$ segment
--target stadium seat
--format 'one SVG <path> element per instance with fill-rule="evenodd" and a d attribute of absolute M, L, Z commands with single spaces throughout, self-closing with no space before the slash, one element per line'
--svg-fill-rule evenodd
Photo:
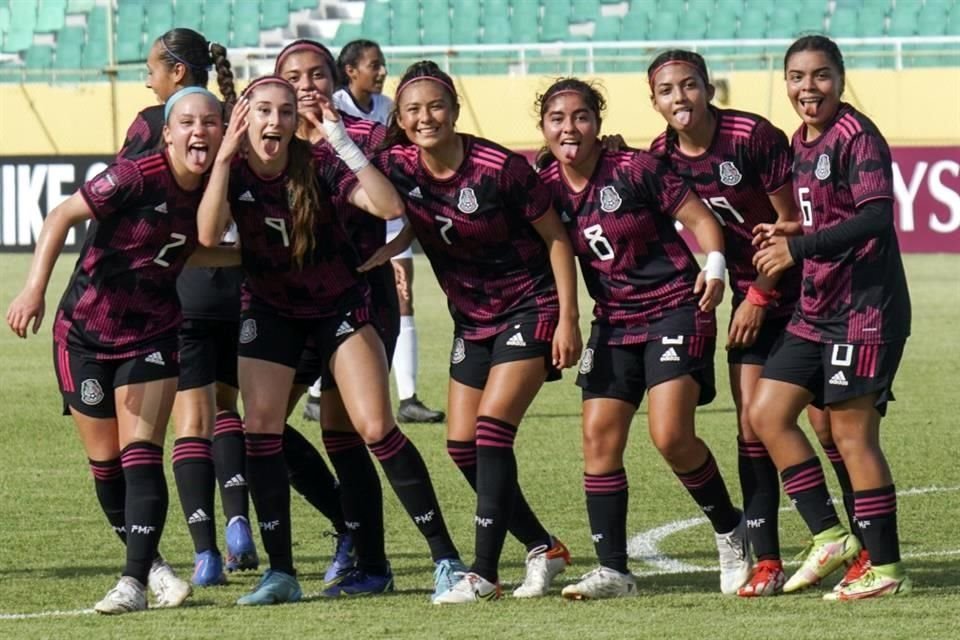
<path fill-rule="evenodd" d="M 62 28 L 56 35 L 56 41 L 57 45 L 56 54 L 53 64 L 53 68 L 58 69 L 75 69 L 81 67 L 81 55 L 85 36 L 84 27 L 70 26 Z"/>
<path fill-rule="evenodd" d="M 334 46 L 342 47 L 353 40 L 359 39 L 364 36 L 362 26 L 357 23 L 352 23 L 345 21 L 341 21 L 333 41 Z"/>
<path fill-rule="evenodd" d="M 828 33 L 834 37 L 857 37 L 859 30 L 858 14 L 856 9 L 849 7 L 838 7 L 829 19 Z"/>
<path fill-rule="evenodd" d="M 552 42 L 568 40 L 570 36 L 569 29 L 570 6 L 567 0 L 560 0 L 547 4 L 544 8 L 544 12 L 540 28 L 540 42 Z"/>
<path fill-rule="evenodd" d="M 2 40 L 2 36 L 6 34 L 10 27 L 10 10 L 8 6 L 0 6 L 0 40 Z"/>
<path fill-rule="evenodd" d="M 89 13 L 95 7 L 96 0 L 68 0 L 67 4 L 66 13 L 71 14 Z"/>
<path fill-rule="evenodd" d="M 291 0 L 290 5 L 290 10 L 317 9 L 318 7 L 318 0 Z"/>
<path fill-rule="evenodd" d="M 640 11 L 635 12 L 632 10 L 624 16 L 621 25 L 620 40 L 634 41 L 645 40 L 649 31 L 649 16 L 647 13 Z"/>
<path fill-rule="evenodd" d="M 763 13 L 757 12 L 745 12 L 741 18 L 738 33 L 738 37 L 742 39 L 755 39 L 765 37 L 767 17 Z"/>
<path fill-rule="evenodd" d="M 573 0 L 571 4 L 570 22 L 575 23 L 581 23 L 594 21 L 600 14 L 600 4 L 599 0 Z"/>
<path fill-rule="evenodd" d="M 743 0 L 717 0 L 716 5 L 713 9 L 711 15 L 715 18 L 721 16 L 733 16 L 735 20 L 744 12 L 744 4 Z"/>
<path fill-rule="evenodd" d="M 440 15 L 434 14 L 427 19 L 423 20 L 423 28 L 422 43 L 425 45 L 447 45 L 452 43 L 452 29 L 448 14 L 444 14 Z"/>
<path fill-rule="evenodd" d="M 255 15 L 257 20 L 263 29 L 285 28 L 290 22 L 290 7 L 287 0 L 271 0 L 261 3 L 257 0 L 250 0 L 238 3 L 234 7 L 234 25 L 236 25 L 238 17 L 242 15 L 247 16 Z"/>
<path fill-rule="evenodd" d="M 33 34 L 36 23 L 36 6 L 30 2 L 15 2 L 10 5 L 10 25 L 4 40 L 3 53 L 17 53 L 28 49 L 33 41 Z"/>
<path fill-rule="evenodd" d="M 481 39 L 481 43 L 486 44 L 498 44 L 507 43 L 509 39 L 511 27 L 509 19 L 506 14 L 495 15 L 489 16 L 485 13 L 483 17 L 482 27 L 483 31 Z"/>
<path fill-rule="evenodd" d="M 595 27 L 592 39 L 597 42 L 612 41 L 619 40 L 621 32 L 621 19 L 617 16 L 600 16 L 595 23 Z"/>
<path fill-rule="evenodd" d="M 662 12 L 655 15 L 651 21 L 649 35 L 650 39 L 659 40 L 667 40 L 676 39 L 680 25 L 680 19 L 678 14 L 670 12 Z"/>
<path fill-rule="evenodd" d="M 917 34 L 921 36 L 936 36 L 945 35 L 948 24 L 948 16 L 943 7 L 935 7 L 925 6 L 918 15 L 917 20 Z"/>
<path fill-rule="evenodd" d="M 916 35 L 918 27 L 918 19 L 915 7 L 904 5 L 899 5 L 890 13 L 890 22 L 888 31 L 888 35 L 895 36 L 911 36 Z"/>
<path fill-rule="evenodd" d="M 202 31 L 207 40 L 220 43 L 226 46 L 230 45 L 229 44 L 231 11 L 229 0 L 207 0 L 204 6 L 203 27 Z"/>
<path fill-rule="evenodd" d="M 718 36 L 708 31 L 709 22 L 708 5 L 700 5 L 692 4 L 688 6 L 686 13 L 678 14 L 679 20 L 676 35 L 678 39 L 697 40 L 707 38 L 717 38 Z"/>
<path fill-rule="evenodd" d="M 146 16 L 144 25 L 146 38 L 145 39 L 142 52 L 144 59 L 149 52 L 149 48 L 156 39 L 164 33 L 170 30 L 174 26 L 173 17 L 173 6 L 168 2 L 158 2 L 154 1 L 146 4 Z"/>
<path fill-rule="evenodd" d="M 231 47 L 257 47 L 260 43 L 260 30 L 266 26 L 261 27 L 261 17 L 266 14 L 261 14 L 256 0 L 249 3 L 240 3 L 234 6 L 234 10 L 232 18 L 233 34 L 230 44 Z M 289 19 L 289 13 L 284 10 L 284 19 Z"/>
<path fill-rule="evenodd" d="M 728 12 L 718 12 L 713 13 L 710 19 L 708 32 L 710 39 L 732 39 L 736 37 L 738 25 L 738 19 L 736 14 Z"/>
<path fill-rule="evenodd" d="M 539 41 L 539 33 L 538 29 L 539 15 L 539 4 L 535 2 L 519 2 L 514 4 L 510 17 L 510 42 L 519 44 L 528 43 L 535 43 Z"/>
<path fill-rule="evenodd" d="M 115 53 L 118 62 L 131 62 L 142 61 L 141 48 L 144 14 L 143 5 L 138 3 L 122 3 L 117 7 L 116 16 L 115 36 L 117 39 Z"/>
<path fill-rule="evenodd" d="M 28 68 L 35 69 L 48 69 L 52 67 L 53 61 L 53 47 L 48 45 L 40 45 L 34 44 L 27 49 L 24 58 L 25 64 Z"/>
<path fill-rule="evenodd" d="M 80 66 L 85 69 L 101 69 L 107 65 L 108 61 L 108 54 L 105 40 L 89 40 L 84 47 L 82 53 Z"/>
<path fill-rule="evenodd" d="M 63 28 L 65 24 L 66 0 L 39 0 L 37 7 L 37 21 L 34 30 L 37 33 L 53 33 Z"/>

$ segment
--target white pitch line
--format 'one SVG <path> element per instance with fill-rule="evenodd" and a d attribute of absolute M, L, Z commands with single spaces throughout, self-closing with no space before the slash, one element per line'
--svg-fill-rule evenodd
<path fill-rule="evenodd" d="M 94 609 L 81 609 L 83 610 L 53 611 L 49 611 L 30 613 L 0 614 L 0 620 L 17 620 L 52 617 L 58 617 L 86 615 L 95 613 Z"/>

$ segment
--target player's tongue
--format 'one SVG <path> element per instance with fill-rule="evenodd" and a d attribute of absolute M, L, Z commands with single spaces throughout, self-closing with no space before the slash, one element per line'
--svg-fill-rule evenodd
<path fill-rule="evenodd" d="M 568 161 L 572 161 L 575 158 L 580 146 L 579 143 L 573 142 L 565 142 L 561 144 L 561 154 L 563 158 Z"/>
<path fill-rule="evenodd" d="M 692 112 L 688 109 L 684 109 L 675 113 L 675 117 L 678 122 L 681 126 L 686 126 L 690 123 Z"/>
<path fill-rule="evenodd" d="M 188 156 L 189 161 L 197 165 L 203 165 L 207 159 L 208 148 L 203 145 L 194 145 L 189 148 L 187 156 Z"/>
<path fill-rule="evenodd" d="M 280 146 L 280 137 L 270 134 L 263 137 L 263 146 L 266 153 L 270 155 L 275 155 L 279 152 Z"/>
<path fill-rule="evenodd" d="M 806 116 L 811 118 L 816 116 L 820 106 L 821 102 L 820 100 L 807 100 L 802 103 L 804 113 Z"/>

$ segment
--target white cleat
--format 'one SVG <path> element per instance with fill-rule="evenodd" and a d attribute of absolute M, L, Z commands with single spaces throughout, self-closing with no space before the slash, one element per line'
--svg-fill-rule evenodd
<path fill-rule="evenodd" d="M 513 598 L 528 598 L 541 597 L 546 595 L 554 578 L 565 570 L 571 562 L 569 551 L 562 542 L 555 538 L 553 538 L 553 547 L 549 548 L 545 545 L 538 546 L 529 552 L 526 559 L 526 573 L 522 584 L 513 591 Z"/>
<path fill-rule="evenodd" d="M 467 604 L 495 600 L 501 598 L 501 589 L 499 584 L 494 584 L 475 573 L 470 572 L 465 574 L 454 586 L 433 600 L 433 604 Z"/>
<path fill-rule="evenodd" d="M 163 608 L 179 607 L 193 592 L 190 583 L 176 576 L 171 566 L 159 557 L 155 559 L 148 575 L 148 586 L 155 599 L 155 606 Z"/>
<path fill-rule="evenodd" d="M 561 594 L 563 598 L 573 600 L 603 599 L 636 596 L 637 590 L 635 577 L 631 573 L 624 574 L 606 567 L 601 566 L 584 575 L 579 582 L 564 587 Z"/>
<path fill-rule="evenodd" d="M 715 534 L 719 557 L 721 585 L 721 593 L 729 595 L 737 594 L 738 590 L 749 580 L 751 575 L 752 559 L 747 540 L 745 519 L 742 515 L 740 522 L 734 530 L 725 534 Z"/>
<path fill-rule="evenodd" d="M 127 576 L 122 576 L 115 587 L 110 590 L 101 601 L 96 603 L 94 610 L 100 614 L 113 615 L 147 610 L 147 604 L 144 586 L 137 579 Z"/>

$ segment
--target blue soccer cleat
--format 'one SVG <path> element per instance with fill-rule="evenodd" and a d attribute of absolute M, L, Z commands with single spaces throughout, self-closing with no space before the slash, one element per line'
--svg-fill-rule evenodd
<path fill-rule="evenodd" d="M 330 565 L 326 569 L 324 577 L 325 587 L 333 586 L 356 567 L 357 557 L 357 553 L 352 539 L 350 534 L 335 534 L 335 546 L 334 555 Z"/>
<path fill-rule="evenodd" d="M 463 564 L 459 558 L 445 559 L 436 562 L 434 576 L 435 590 L 431 597 L 431 601 L 436 603 L 438 598 L 455 586 L 465 575 L 468 571 L 467 567 Z"/>
<path fill-rule="evenodd" d="M 227 549 L 225 569 L 229 572 L 248 570 L 254 570 L 258 568 L 259 562 L 255 545 L 249 523 L 246 518 L 239 516 L 232 519 L 226 530 L 226 543 Z"/>
<path fill-rule="evenodd" d="M 255 606 L 297 602 L 302 598 L 302 591 L 298 582 L 295 577 L 283 572 L 268 569 L 252 592 L 238 599 L 236 604 L 243 606 Z"/>
<path fill-rule="evenodd" d="M 324 597 L 355 596 L 379 594 L 394 591 L 394 581 L 392 572 L 388 567 L 386 575 L 376 575 L 370 574 L 359 568 L 354 569 L 342 577 L 340 581 L 321 592 Z"/>
<path fill-rule="evenodd" d="M 195 566 L 191 581 L 195 586 L 211 586 L 222 585 L 226 583 L 226 577 L 223 570 L 223 560 L 220 554 L 215 551 L 208 550 L 195 554 Z"/>

